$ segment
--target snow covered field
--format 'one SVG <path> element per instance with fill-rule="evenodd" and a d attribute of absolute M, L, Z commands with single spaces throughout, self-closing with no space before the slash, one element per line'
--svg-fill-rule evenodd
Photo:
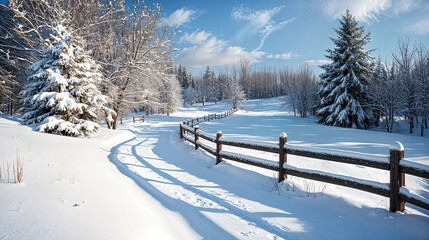
<path fill-rule="evenodd" d="M 215 159 L 202 150 L 195 151 L 193 145 L 180 140 L 178 134 L 179 122 L 189 118 L 227 110 L 227 104 L 185 107 L 171 116 L 146 116 L 146 122 L 133 124 L 129 119 L 116 131 L 103 129 L 89 139 L 77 139 L 38 133 L 14 120 L 0 117 L 0 160 L 3 176 L 0 185 L 0 239 L 282 239 L 426 239 L 429 234 L 429 211 L 407 204 L 405 213 L 390 213 L 388 209 L 389 199 L 352 189 L 291 177 L 284 183 L 277 185 L 275 172 L 230 162 L 214 165 Z M 280 132 L 288 132 L 288 142 L 297 145 L 387 155 L 390 142 L 401 141 L 405 147 L 405 158 L 429 165 L 429 136 L 422 137 L 363 130 L 337 128 L 315 124 L 313 119 L 303 119 L 292 116 L 282 106 L 279 98 L 249 101 L 244 109 L 227 118 L 200 124 L 202 130 L 213 134 L 221 129 L 225 137 L 247 140 L 277 143 Z M 288 163 L 303 168 L 315 169 L 387 183 L 389 179 L 389 173 L 355 166 L 289 156 Z M 24 165 L 24 184 L 7 183 L 5 172 L 8 163 L 16 162 L 17 152 Z M 429 198 L 429 182 L 418 178 L 407 177 L 406 185 L 425 198 Z M 241 152 L 276 161 L 278 156 L 259 152 Z"/>

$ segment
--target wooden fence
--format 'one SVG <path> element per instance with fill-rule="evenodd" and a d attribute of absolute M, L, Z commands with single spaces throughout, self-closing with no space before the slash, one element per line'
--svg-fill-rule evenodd
<path fill-rule="evenodd" d="M 200 123 L 209 121 L 217 119 L 221 119 L 231 115 L 238 110 L 234 109 L 231 109 L 225 112 L 212 114 L 204 115 L 203 117 L 199 117 L 192 119 L 190 119 L 182 123 L 184 124 L 192 127 Z"/>
<path fill-rule="evenodd" d="M 218 119 L 216 116 L 227 116 L 229 115 L 211 115 L 208 117 L 192 119 L 184 122 L 180 124 L 180 138 L 195 144 L 195 149 L 201 148 L 215 157 L 217 164 L 226 159 L 271 170 L 278 172 L 278 181 L 280 182 L 287 178 L 287 174 L 299 177 L 343 186 L 356 189 L 390 198 L 390 205 L 389 210 L 392 212 L 403 211 L 407 202 L 429 210 L 429 201 L 419 196 L 411 194 L 405 186 L 405 174 L 411 175 L 427 179 L 429 179 L 429 166 L 416 163 L 404 159 L 404 149 L 401 143 L 396 142 L 390 146 L 390 152 L 389 156 L 382 157 L 361 153 L 355 153 L 333 150 L 326 150 L 314 148 L 295 146 L 287 143 L 287 136 L 285 132 L 280 135 L 278 144 L 272 144 L 252 142 L 243 142 L 231 140 L 222 137 L 222 132 L 219 131 L 215 136 L 202 131 L 198 126 L 193 125 L 201 120 Z M 383 183 L 314 170 L 301 169 L 287 164 L 287 159 L 288 155 L 292 155 L 306 157 L 321 160 L 357 165 L 378 169 L 385 170 L 390 172 L 390 183 Z M 223 145 L 278 154 L 279 158 L 278 162 L 263 159 L 226 151 L 221 149 Z M 200 141 L 200 137 L 216 145 L 215 148 Z"/>
<path fill-rule="evenodd" d="M 140 115 L 142 116 L 133 116 L 132 120 L 134 124 L 137 120 L 138 121 L 144 122 L 145 120 L 145 119 L 144 115 Z"/>
<path fill-rule="evenodd" d="M 144 115 L 139 115 L 141 116 L 133 116 L 132 118 L 132 122 L 135 123 L 137 122 L 135 121 L 139 121 L 144 122 L 145 120 L 145 119 Z M 123 116 L 121 116 L 120 119 L 120 123 L 122 126 L 123 122 Z"/>

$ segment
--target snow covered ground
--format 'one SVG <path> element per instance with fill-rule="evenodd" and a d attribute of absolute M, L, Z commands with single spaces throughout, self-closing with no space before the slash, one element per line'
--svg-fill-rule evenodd
<path fill-rule="evenodd" d="M 104 129 L 89 139 L 77 139 L 38 133 L 12 119 L 0 118 L 0 161 L 3 174 L 0 186 L 0 239 L 282 239 L 427 239 L 429 232 L 429 211 L 407 204 L 405 213 L 388 213 L 388 199 L 357 190 L 292 177 L 278 186 L 274 172 L 227 161 L 214 166 L 215 159 L 202 150 L 195 151 L 192 145 L 180 140 L 178 134 L 179 122 L 189 118 L 227 110 L 227 105 L 217 104 L 213 105 L 187 107 L 172 116 L 146 116 L 146 122 L 133 124 L 129 119 L 116 131 Z M 280 98 L 275 99 L 249 101 L 244 109 L 227 118 L 200 124 L 201 129 L 213 134 L 221 129 L 225 137 L 246 140 L 277 143 L 280 132 L 288 132 L 288 142 L 297 145 L 387 155 L 389 144 L 398 140 L 404 144 L 406 158 L 429 165 L 429 138 L 362 130 L 336 128 L 315 124 L 313 119 L 303 119 L 292 116 L 282 108 Z M 289 156 L 287 161 L 294 166 L 325 171 L 382 182 L 388 182 L 388 173 L 355 166 Z M 5 172 L 8 163 L 16 161 L 17 154 L 24 164 L 24 184 L 7 183 Z M 407 177 L 407 185 L 417 194 L 429 199 L 429 182 L 418 178 Z M 277 161 L 277 155 L 250 151 L 241 153 Z"/>

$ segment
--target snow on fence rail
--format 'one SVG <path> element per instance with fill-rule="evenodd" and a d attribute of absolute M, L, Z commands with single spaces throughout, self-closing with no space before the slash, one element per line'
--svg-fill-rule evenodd
<path fill-rule="evenodd" d="M 133 116 L 132 121 L 133 119 L 133 123 L 136 123 L 134 122 L 139 121 L 144 122 L 145 120 L 145 119 L 144 115 L 139 115 L 141 116 Z"/>
<path fill-rule="evenodd" d="M 200 122 L 198 121 L 189 120 L 180 124 L 180 138 L 188 141 L 194 144 L 196 150 L 200 147 L 211 154 L 215 156 L 217 164 L 226 159 L 267 169 L 278 172 L 278 181 L 280 182 L 287 178 L 287 174 L 308 179 L 339 185 L 360 190 L 390 198 L 390 205 L 389 209 L 391 212 L 404 211 L 406 202 L 429 210 L 429 200 L 416 195 L 411 194 L 405 185 L 405 174 L 411 175 L 427 179 L 429 179 L 429 166 L 416 163 L 404 159 L 404 149 L 401 143 L 396 142 L 390 146 L 390 155 L 383 157 L 360 153 L 340 151 L 298 146 L 292 145 L 287 143 L 287 136 L 284 132 L 280 135 L 278 144 L 271 144 L 245 141 L 247 142 L 236 141 L 226 138 L 222 138 L 222 132 L 219 131 L 216 135 L 211 135 L 200 130 L 198 126 L 193 126 L 194 122 Z M 338 162 L 390 171 L 390 183 L 387 184 L 320 171 L 301 169 L 287 164 L 287 155 L 295 155 L 320 160 Z M 226 145 L 241 148 L 267 152 L 279 154 L 279 161 L 275 162 L 263 159 L 226 151 L 222 150 L 222 145 Z M 216 145 L 216 149 L 201 142 L 200 137 Z M 209 119 L 211 117 L 206 117 L 198 119 Z M 212 117 L 211 119 L 217 119 L 219 118 Z"/>
<path fill-rule="evenodd" d="M 221 119 L 231 115 L 237 111 L 236 109 L 231 109 L 225 112 L 212 114 L 205 115 L 202 117 L 198 117 L 193 119 L 189 119 L 182 123 L 188 126 L 193 127 L 198 124 L 200 123 L 209 121 L 217 119 Z"/>

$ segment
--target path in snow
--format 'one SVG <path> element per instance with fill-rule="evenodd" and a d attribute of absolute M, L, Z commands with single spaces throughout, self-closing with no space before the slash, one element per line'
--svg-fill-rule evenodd
<path fill-rule="evenodd" d="M 161 123 L 147 127 L 135 128 L 131 130 L 136 137 L 117 146 L 111 154 L 110 159 L 124 174 L 131 178 L 144 190 L 161 202 L 163 206 L 184 216 L 193 229 L 197 231 L 200 236 L 209 236 L 214 239 L 232 239 L 246 237 L 250 239 L 275 239 L 282 238 L 295 239 L 292 235 L 288 233 L 286 226 L 277 226 L 257 215 L 251 213 L 251 207 L 246 204 L 246 200 L 225 189 L 217 183 L 212 182 L 203 176 L 214 174 L 211 160 L 203 162 L 198 166 L 191 166 L 197 161 L 190 161 L 189 147 L 177 147 L 177 124 Z M 200 172 L 198 176 L 193 175 L 187 171 L 193 169 L 193 173 Z"/>

